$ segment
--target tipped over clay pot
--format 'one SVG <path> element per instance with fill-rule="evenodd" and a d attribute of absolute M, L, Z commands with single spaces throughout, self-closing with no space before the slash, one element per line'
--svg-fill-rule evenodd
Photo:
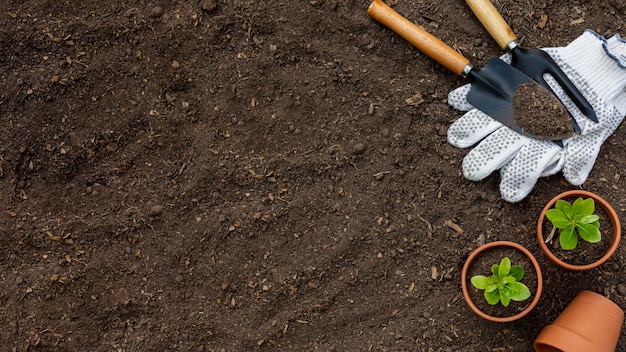
<path fill-rule="evenodd" d="M 534 342 L 533 345 L 536 352 L 614 352 L 619 338 L 624 318 L 624 313 L 618 305 L 602 295 L 589 291 L 582 291 L 564 310 L 551 325 L 545 326 Z"/>

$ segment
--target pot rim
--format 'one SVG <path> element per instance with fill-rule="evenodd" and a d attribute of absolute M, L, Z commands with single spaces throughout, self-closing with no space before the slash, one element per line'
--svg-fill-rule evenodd
<path fill-rule="evenodd" d="M 479 247 L 472 252 L 466 260 L 462 270 L 461 279 L 462 290 L 465 300 L 472 310 L 478 315 L 490 321 L 503 323 L 517 320 L 528 314 L 537 304 L 541 296 L 543 285 L 542 273 L 539 264 L 536 259 L 528 249 L 517 243 L 509 241 L 494 241 Z M 496 317 L 488 315 L 479 309 L 474 303 L 470 297 L 467 282 L 467 274 L 471 264 L 479 254 L 493 247 L 510 247 L 520 251 L 530 260 L 537 275 L 537 288 L 534 294 L 533 299 L 527 308 L 521 312 L 515 315 L 506 317 Z"/>
<path fill-rule="evenodd" d="M 608 260 L 618 248 L 621 237 L 621 226 L 618 215 L 610 204 L 597 194 L 583 190 L 571 190 L 559 194 L 550 200 L 546 205 L 542 211 L 537 222 L 537 238 L 540 248 L 549 259 L 560 267 L 568 270 L 577 271 L 588 270 L 599 266 Z M 580 265 L 572 264 L 563 261 L 554 254 L 545 243 L 543 232 L 543 224 L 546 213 L 555 204 L 557 200 L 575 196 L 590 198 L 594 199 L 595 203 L 600 205 L 606 213 L 610 219 L 612 227 L 614 231 L 613 236 L 613 242 L 605 254 L 600 258 L 592 263 Z"/>

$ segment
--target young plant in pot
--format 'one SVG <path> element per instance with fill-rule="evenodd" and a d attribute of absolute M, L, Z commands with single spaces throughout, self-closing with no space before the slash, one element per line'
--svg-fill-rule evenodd
<path fill-rule="evenodd" d="M 621 227 L 618 216 L 614 210 L 604 199 L 593 193 L 581 190 L 574 190 L 560 194 L 552 199 L 544 208 L 537 224 L 537 234 L 540 247 L 549 259 L 561 267 L 570 270 L 586 270 L 597 267 L 608 260 L 618 247 L 621 236 Z M 554 239 L 558 232 L 558 240 Z"/>
<path fill-rule="evenodd" d="M 516 320 L 526 315 L 536 306 L 542 291 L 542 276 L 538 263 L 532 254 L 525 248 L 517 243 L 505 241 L 496 241 L 480 247 L 470 254 L 464 265 L 462 273 L 462 287 L 464 298 L 472 310 L 481 317 L 496 322 L 508 322 Z"/>

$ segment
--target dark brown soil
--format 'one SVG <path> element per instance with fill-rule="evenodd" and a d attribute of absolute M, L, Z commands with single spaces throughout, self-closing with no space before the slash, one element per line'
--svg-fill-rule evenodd
<path fill-rule="evenodd" d="M 516 205 L 500 200 L 497 173 L 480 183 L 464 180 L 460 164 L 468 150 L 455 149 L 446 142 L 446 128 L 462 114 L 447 105 L 447 92 L 466 83 L 366 16 L 367 0 L 67 1 L 3 1 L 0 19 L 0 181 L 3 210 L 0 214 L 0 342 L 6 351 L 363 351 L 529 351 L 534 337 L 583 289 L 600 292 L 626 309 L 626 249 L 621 245 L 613 259 L 594 271 L 570 273 L 557 268 L 541 256 L 533 230 L 541 209 L 555 194 L 573 188 L 558 176 L 541 179 L 530 196 Z M 531 249 L 544 269 L 545 290 L 536 310 L 504 328 L 473 315 L 461 296 L 460 273 L 466 256 L 479 242 L 511 239 Z M 565 45 L 589 27 L 604 35 L 625 34 L 626 3 L 617 0 L 564 2 L 558 1 L 497 1 L 497 5 L 526 48 Z M 392 1 L 393 8 L 457 48 L 478 67 L 502 52 L 461 0 L 444 2 Z M 584 188 L 599 193 L 624 217 L 625 126 L 621 126 L 604 146 Z M 626 351 L 626 339 L 621 338 L 617 350 Z"/>
<path fill-rule="evenodd" d="M 468 270 L 467 278 L 468 292 L 472 301 L 482 312 L 494 317 L 509 317 L 520 313 L 526 309 L 533 300 L 537 291 L 538 284 L 537 279 L 537 275 L 532 264 L 531 260 L 520 251 L 516 249 L 508 247 L 495 247 L 478 255 Z M 491 266 L 494 264 L 499 264 L 504 257 L 508 257 L 511 261 L 511 266 L 521 266 L 524 270 L 524 277 L 520 282 L 524 284 L 529 288 L 531 295 L 527 300 L 521 301 L 510 301 L 510 303 L 506 308 L 500 303 L 491 306 L 484 297 L 484 291 L 476 289 L 471 283 L 471 278 L 476 275 L 491 276 Z"/>
<path fill-rule="evenodd" d="M 546 137 L 555 140 L 559 140 L 571 137 L 574 133 L 572 122 L 565 107 L 550 91 L 536 83 L 525 83 L 520 86 L 513 96 L 512 103 L 515 123 L 524 130 L 538 136 Z"/>

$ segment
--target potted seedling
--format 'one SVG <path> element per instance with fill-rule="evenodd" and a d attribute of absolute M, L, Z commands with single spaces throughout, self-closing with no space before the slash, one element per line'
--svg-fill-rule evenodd
<path fill-rule="evenodd" d="M 549 259 L 561 267 L 571 270 L 587 270 L 598 266 L 607 261 L 618 247 L 621 234 L 621 228 L 619 220 L 615 211 L 605 200 L 593 193 L 581 190 L 574 190 L 560 194 L 552 199 L 544 208 L 537 224 L 537 234 L 540 247 Z M 558 240 L 554 239 L 558 234 Z"/>
<path fill-rule="evenodd" d="M 508 322 L 516 320 L 528 314 L 537 304 L 542 290 L 542 277 L 540 268 L 534 256 L 525 248 L 517 243 L 505 241 L 495 241 L 482 246 L 471 253 L 466 261 L 462 271 L 462 289 L 465 300 L 473 311 L 481 317 L 496 322 Z"/>
<path fill-rule="evenodd" d="M 521 282 L 524 276 L 524 269 L 520 266 L 512 266 L 509 257 L 504 257 L 499 264 L 493 264 L 491 270 L 492 274 L 488 277 L 483 275 L 476 275 L 472 277 L 470 281 L 475 288 L 484 291 L 484 296 L 487 302 L 491 305 L 495 305 L 501 303 L 504 307 L 508 307 L 511 301 L 523 301 L 529 298 L 531 294 L 527 286 Z"/>

